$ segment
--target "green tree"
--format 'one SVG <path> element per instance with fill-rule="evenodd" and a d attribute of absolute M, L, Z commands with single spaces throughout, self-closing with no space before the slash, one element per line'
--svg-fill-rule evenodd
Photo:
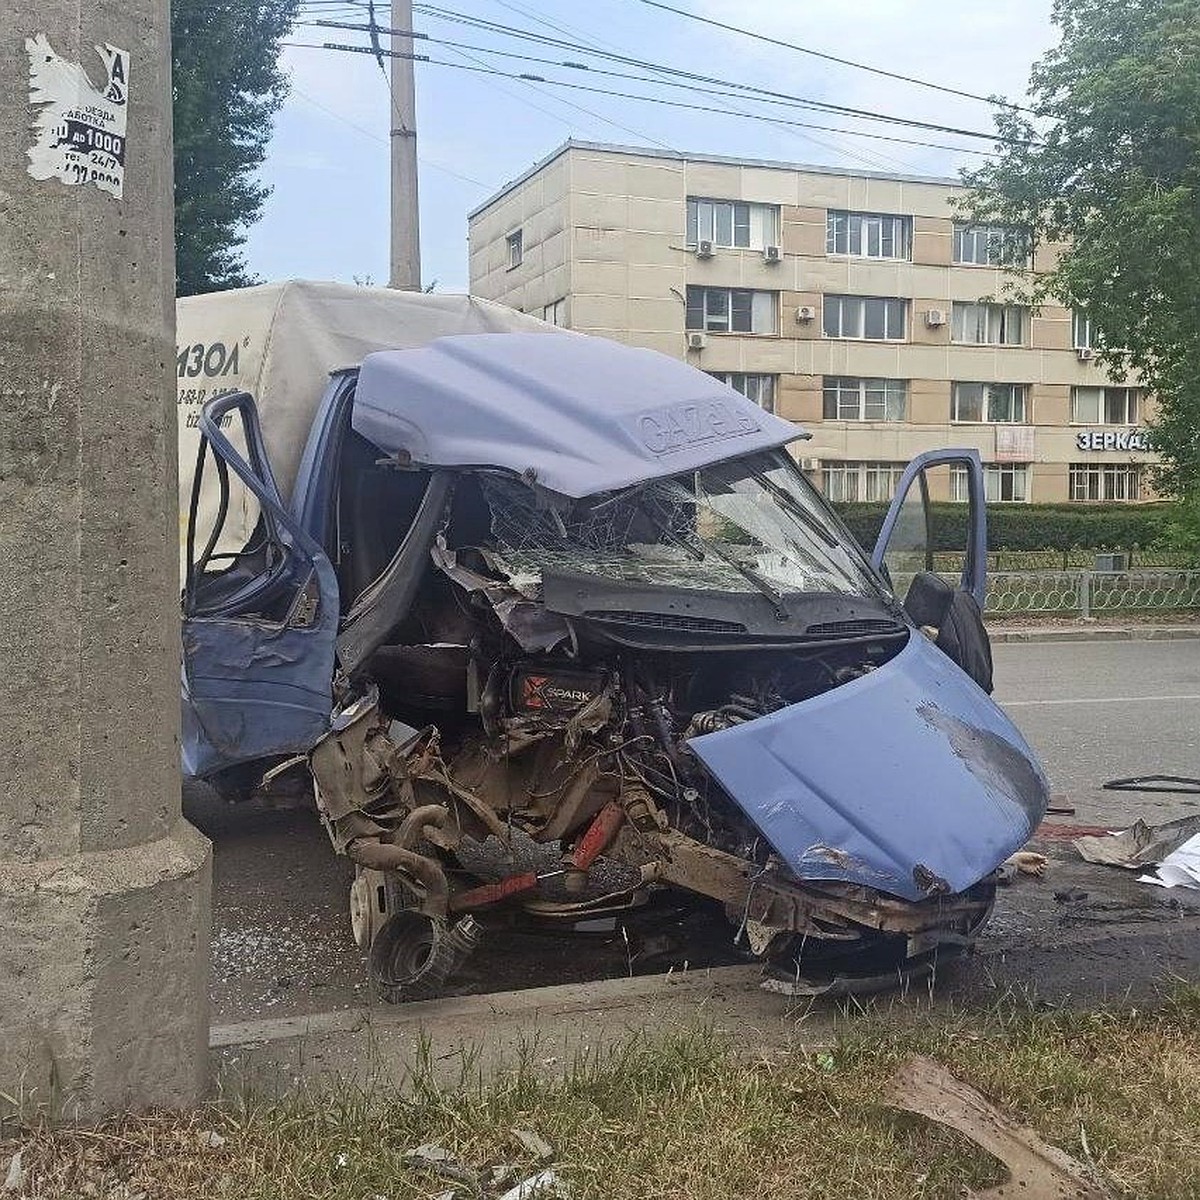
<path fill-rule="evenodd" d="M 969 204 L 971 218 L 1026 229 L 1036 244 L 1062 246 L 1047 276 L 1019 272 L 1014 290 L 1032 304 L 1052 300 L 1089 313 L 1100 362 L 1117 377 L 1132 370 L 1157 399 L 1159 409 L 1150 434 L 1164 461 L 1158 485 L 1176 496 L 1200 495 L 1200 2 L 1196 0 L 1055 0 L 1052 19 L 1061 31 L 1061 42 L 1032 67 L 1027 112 L 1005 106 L 995 116 L 1002 137 L 997 160 L 964 175 L 974 189 Z"/>
<path fill-rule="evenodd" d="M 176 272 L 178 295 L 244 286 L 254 281 L 247 274 L 242 250 L 246 228 L 257 219 L 270 190 L 256 178 L 271 134 L 272 120 L 287 94 L 288 81 L 278 67 L 279 43 L 294 24 L 300 0 L 173 0 L 172 15 Z"/>

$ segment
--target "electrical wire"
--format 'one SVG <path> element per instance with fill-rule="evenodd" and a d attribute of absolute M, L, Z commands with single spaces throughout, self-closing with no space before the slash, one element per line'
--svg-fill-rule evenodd
<path fill-rule="evenodd" d="M 711 18 L 656 0 L 640 0 L 645 5 L 752 39 L 838 64 L 899 81 L 991 105 L 1036 115 L 1033 109 L 995 97 L 981 95 L 934 82 L 873 66 L 776 38 Z"/>
<path fill-rule="evenodd" d="M 827 141 L 817 137 L 811 132 L 803 132 L 777 124 L 769 117 L 758 118 L 746 109 L 726 103 L 721 106 L 731 113 L 754 119 L 766 120 L 786 136 L 807 144 L 821 147 L 843 157 L 857 160 L 873 167 L 888 166 L 916 173 L 920 170 L 910 163 L 879 151 L 863 148 L 856 150 L 844 144 Z M 619 51 L 619 47 L 614 44 L 584 33 L 577 28 L 561 24 L 509 0 L 491 0 L 496 5 L 545 27 L 583 42 L 590 49 Z M 656 65 L 651 68 L 658 78 L 669 77 L 669 71 Z"/>
<path fill-rule="evenodd" d="M 419 63 L 468 71 L 494 77 L 546 85 L 680 109 L 736 117 L 742 116 L 720 107 L 687 103 L 664 98 L 589 86 L 527 73 L 507 72 L 481 64 L 477 66 L 449 62 L 420 54 L 408 55 L 392 51 L 382 51 L 386 57 L 410 58 Z M 748 119 L 795 128 L 810 129 L 904 145 L 909 145 L 962 153 L 988 156 L 993 152 L 967 147 L 959 147 L 913 139 L 755 114 Z M 322 44 L 287 42 L 280 44 L 293 48 L 365 54 L 374 54 L 372 47 L 330 43 Z M 621 126 L 607 118 L 599 117 L 612 124 Z"/>
<path fill-rule="evenodd" d="M 418 4 L 413 7 L 438 19 L 449 20 L 499 35 L 572 50 L 576 52 L 639 67 L 661 77 L 673 77 L 662 80 L 666 85 L 726 102 L 716 109 L 700 108 L 700 111 L 713 111 L 726 115 L 734 115 L 769 124 L 789 136 L 803 139 L 846 157 L 855 158 L 869 166 L 918 171 L 917 167 L 878 150 L 856 149 L 828 142 L 814 136 L 811 129 L 956 153 L 979 154 L 983 152 L 964 147 L 911 139 L 889 138 L 849 129 L 803 122 L 785 122 L 764 113 L 751 112 L 728 103 L 728 99 L 763 98 L 761 102 L 835 113 L 856 120 L 874 121 L 881 120 L 923 128 L 927 126 L 956 135 L 979 138 L 994 142 L 1009 140 L 999 136 L 922 122 L 816 101 L 750 85 L 649 63 L 632 57 L 600 50 L 593 39 L 512 4 L 504 3 L 504 7 L 546 26 L 590 42 L 586 47 L 574 42 L 568 42 L 433 6 Z M 444 46 L 457 57 L 466 59 L 482 69 L 488 66 L 468 51 L 512 58 L 641 82 L 660 82 L 637 75 L 605 70 L 588 64 L 526 56 L 492 47 L 468 46 L 408 30 L 395 32 L 402 36 L 412 35 Z M 668 149 L 674 149 L 659 140 L 585 107 L 559 97 L 553 97 L 556 103 L 564 104 L 642 139 Z M 538 83 L 561 87 L 572 87 L 569 83 L 523 74 L 509 76 L 527 84 L 532 90 L 543 90 L 534 85 Z M 737 89 L 734 93 L 679 83 L 678 79 L 689 79 Z M 620 98 L 640 99 L 644 102 L 668 103 L 657 98 L 615 93 Z M 536 110 L 560 120 L 558 116 L 537 105 L 529 104 Z M 341 0 L 369 9 L 370 5 L 362 0 Z M 350 22 L 342 24 L 329 21 L 330 26 L 354 28 Z M 372 26 L 359 26 L 359 32 L 371 32 Z M 494 84 L 503 94 L 514 95 Z M 321 4 L 324 0 L 309 0 Z M 326 24 L 322 20 L 311 24 Z"/>
<path fill-rule="evenodd" d="M 325 105 L 304 91 L 293 86 L 290 92 L 332 118 L 339 121 L 366 137 L 383 145 L 389 145 L 388 139 L 360 125 Z M 452 177 L 485 191 L 492 191 L 492 186 L 474 178 L 464 175 L 425 155 L 418 155 L 419 162 Z"/>
<path fill-rule="evenodd" d="M 657 82 L 642 75 L 588 66 L 582 63 L 552 59 L 482 46 L 470 45 L 437 38 L 422 32 L 396 30 L 381 26 L 379 32 L 408 37 L 458 52 L 465 57 L 470 57 L 468 51 L 563 69 L 586 72 L 590 75 L 647 83 Z M 820 111 L 843 112 L 838 106 L 828 106 L 813 102 L 765 97 L 752 97 L 759 103 L 778 105 L 790 108 L 816 109 Z M 680 90 L 716 98 L 743 98 L 740 93 L 731 93 L 684 83 L 664 81 L 664 85 Z M 344 29 L 368 33 L 370 27 L 350 22 L 318 20 L 299 24 L 312 27 Z M 725 109 L 731 115 L 738 115 L 757 120 L 774 120 L 762 114 Z M 949 128 L 944 130 L 961 136 L 984 137 L 995 140 L 992 135 L 974 134 Z M 875 121 L 879 118 L 848 114 L 854 119 Z M 955 150 L 959 147 L 940 146 L 935 148 Z M 901 119 L 897 123 L 910 124 Z"/>
<path fill-rule="evenodd" d="M 681 79 L 734 89 L 747 95 L 765 97 L 838 115 L 877 121 L 995 142 L 1011 141 L 1018 144 L 1027 144 L 1020 139 L 1009 139 L 995 133 L 966 129 L 813 99 L 755 85 L 706 75 L 629 56 L 601 50 L 526 30 L 418 2 L 413 9 L 423 15 L 504 36 L 583 53 Z"/>
<path fill-rule="evenodd" d="M 675 148 L 654 137 L 574 102 L 558 96 L 548 96 L 547 98 L 583 113 L 604 123 L 671 152 L 675 152 Z M 451 66 L 457 66 L 462 69 L 493 73 L 487 64 L 462 48 L 450 47 L 451 52 L 476 64 L 474 68 L 456 64 L 440 64 Z M 510 78 L 520 79 L 531 86 L 535 91 L 541 93 L 541 89 L 534 86 L 536 81 L 517 75 L 509 75 Z M 514 97 L 524 103 L 529 103 L 524 97 Z M 498 89 L 506 93 L 508 89 Z M 534 109 L 540 107 L 533 104 Z"/>

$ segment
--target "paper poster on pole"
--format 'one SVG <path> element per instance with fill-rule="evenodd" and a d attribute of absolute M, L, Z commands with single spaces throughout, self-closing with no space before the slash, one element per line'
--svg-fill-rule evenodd
<path fill-rule="evenodd" d="M 24 41 L 30 60 L 30 103 L 36 110 L 32 125 L 36 140 L 28 150 L 28 173 L 36 180 L 57 179 L 70 186 L 91 184 L 119 199 L 123 193 L 125 171 L 129 65 L 129 53 L 108 43 L 94 47 L 106 66 L 107 77 L 102 89 L 97 89 L 81 66 L 57 55 L 44 33 Z"/>

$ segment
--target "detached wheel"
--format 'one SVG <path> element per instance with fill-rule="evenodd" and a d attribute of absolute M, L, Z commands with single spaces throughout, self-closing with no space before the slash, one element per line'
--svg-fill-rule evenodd
<path fill-rule="evenodd" d="M 446 980 L 475 946 L 478 936 L 477 926 L 468 917 L 452 930 L 443 918 L 433 917 L 410 910 L 403 910 L 388 918 L 375 936 L 370 953 L 370 971 L 373 985 L 378 995 L 390 1004 L 430 998 L 439 994 Z"/>

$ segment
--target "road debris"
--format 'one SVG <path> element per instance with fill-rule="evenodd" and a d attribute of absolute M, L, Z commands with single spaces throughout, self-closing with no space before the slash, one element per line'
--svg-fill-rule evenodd
<path fill-rule="evenodd" d="M 1097 825 L 1080 824 L 1043 821 L 1034 833 L 1034 837 L 1038 839 L 1074 839 L 1089 836 L 1108 836 L 1113 832 L 1109 827 Z"/>
<path fill-rule="evenodd" d="M 1162 860 L 1154 873 L 1139 876 L 1139 882 L 1149 883 L 1168 888 L 1179 886 L 1196 889 L 1200 889 L 1200 832 L 1179 846 Z"/>
<path fill-rule="evenodd" d="M 1039 877 L 1044 876 L 1049 860 L 1042 854 L 1030 851 L 1020 851 L 1010 856 L 1002 865 L 1002 869 L 1011 868 L 1015 874 L 1020 874 Z"/>
<path fill-rule="evenodd" d="M 1141 820 L 1125 830 L 1098 836 L 1079 837 L 1072 842 L 1084 860 L 1092 863 L 1135 869 L 1151 866 L 1161 862 L 1185 843 L 1200 834 L 1200 814 L 1190 816 L 1154 827 Z"/>
<path fill-rule="evenodd" d="M 547 1200 L 551 1197 L 566 1198 L 570 1193 L 565 1184 L 558 1176 L 555 1171 L 547 1169 L 529 1177 L 501 1196 L 498 1200 Z"/>
<path fill-rule="evenodd" d="M 18 1149 L 11 1158 L 2 1189 L 6 1194 L 21 1190 L 24 1180 L 24 1171 L 22 1165 L 22 1150 Z"/>
<path fill-rule="evenodd" d="M 514 1137 L 521 1145 L 527 1151 L 538 1161 L 549 1162 L 554 1156 L 553 1147 L 543 1138 L 535 1132 L 527 1129 L 514 1128 L 512 1132 Z"/>
<path fill-rule="evenodd" d="M 983 1191 L 965 1193 L 975 1200 L 1002 1200 L 1019 1195 L 1024 1200 L 1111 1200 L 1111 1194 L 1093 1179 L 1087 1168 L 1061 1150 L 1043 1141 L 1031 1128 L 1021 1126 L 936 1061 L 916 1055 L 899 1067 L 884 1096 L 889 1105 L 930 1119 L 957 1130 L 1005 1164 L 1011 1176 L 1008 1182 Z"/>
<path fill-rule="evenodd" d="M 481 1184 L 479 1173 L 445 1148 L 435 1143 L 426 1143 L 404 1153 L 403 1158 L 406 1164 L 424 1169 L 442 1178 L 463 1184 L 479 1193 Z"/>

